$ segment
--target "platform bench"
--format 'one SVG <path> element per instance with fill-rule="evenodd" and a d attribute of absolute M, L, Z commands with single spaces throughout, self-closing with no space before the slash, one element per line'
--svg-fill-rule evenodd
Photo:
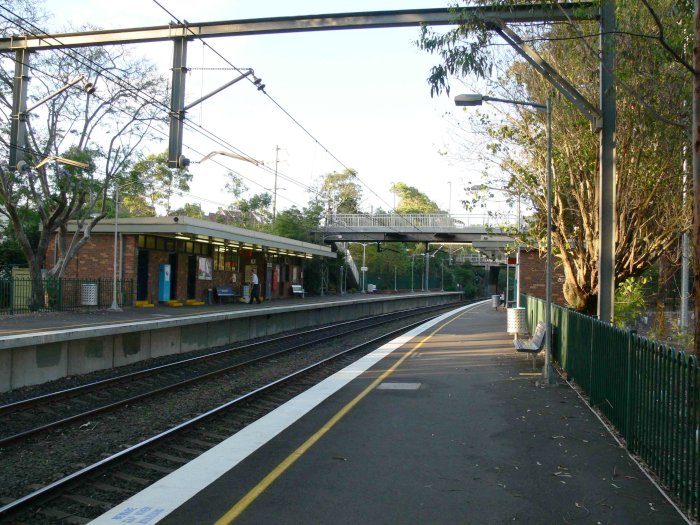
<path fill-rule="evenodd" d="M 536 354 L 542 350 L 546 333 L 546 324 L 541 321 L 538 323 L 531 339 L 515 339 L 513 342 L 515 349 L 519 352 L 529 353 L 532 357 L 534 368 Z"/>
<path fill-rule="evenodd" d="M 231 286 L 215 286 L 215 292 L 219 302 L 221 304 L 223 298 L 230 298 L 235 300 L 236 294 Z"/>
<path fill-rule="evenodd" d="M 305 291 L 302 286 L 303 285 L 298 285 L 292 284 L 291 286 L 293 295 L 296 296 L 300 295 L 303 299 L 305 296 Z"/>

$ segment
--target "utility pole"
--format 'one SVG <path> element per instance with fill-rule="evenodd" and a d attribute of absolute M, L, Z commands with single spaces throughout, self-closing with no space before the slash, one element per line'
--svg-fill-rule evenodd
<path fill-rule="evenodd" d="M 273 208 L 272 221 L 274 224 L 276 217 L 276 210 L 277 190 L 278 168 L 278 164 L 279 160 L 278 157 L 280 148 L 276 144 L 275 150 L 276 154 L 275 163 L 275 173 L 274 177 L 273 198 Z"/>

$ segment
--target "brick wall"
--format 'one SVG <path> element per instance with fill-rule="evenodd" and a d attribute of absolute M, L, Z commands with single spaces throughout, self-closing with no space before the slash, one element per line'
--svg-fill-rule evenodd
<path fill-rule="evenodd" d="M 79 278 L 90 279 L 99 278 L 112 279 L 114 270 L 114 235 L 98 234 L 93 234 L 90 240 L 80 249 L 78 253 L 69 264 L 63 276 L 67 278 Z M 137 240 L 136 236 L 128 236 L 123 236 L 122 273 L 124 279 L 136 279 L 136 244 Z M 55 259 L 55 238 L 51 238 L 46 263 L 48 269 L 53 267 Z"/>
<path fill-rule="evenodd" d="M 521 292 L 544 300 L 546 297 L 546 260 L 545 253 L 534 249 L 521 249 L 520 258 L 520 275 L 521 281 L 520 286 Z M 555 304 L 566 305 L 563 292 L 564 273 L 561 267 L 554 258 L 553 263 L 552 300 Z"/>

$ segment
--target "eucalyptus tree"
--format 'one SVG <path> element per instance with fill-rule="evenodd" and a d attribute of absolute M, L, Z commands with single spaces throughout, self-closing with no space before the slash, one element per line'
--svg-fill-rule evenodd
<path fill-rule="evenodd" d="M 678 241 L 679 233 L 689 227 L 689 203 L 683 199 L 683 147 L 687 144 L 691 79 L 683 67 L 654 36 L 658 30 L 657 19 L 676 22 L 667 38 L 684 48 L 691 21 L 687 7 L 658 2 L 661 12 L 647 2 L 618 2 L 617 61 L 615 75 L 618 90 L 616 142 L 616 283 L 638 274 Z M 586 121 L 568 102 L 555 96 L 552 127 L 554 140 L 553 247 L 566 276 L 564 287 L 567 301 L 577 309 L 594 313 L 598 290 L 598 179 L 600 156 L 597 138 Z M 488 25 L 474 20 L 463 20 L 459 27 L 447 33 L 436 33 L 424 28 L 419 43 L 420 48 L 439 55 L 441 63 L 433 68 L 428 79 L 432 94 L 449 92 L 449 75 L 465 77 L 472 75 L 485 80 L 497 97 L 541 101 L 553 94 L 547 82 L 520 59 L 494 52 L 495 36 Z M 546 200 L 544 178 L 546 163 L 546 135 L 544 115 L 507 106 L 505 117 L 496 122 L 483 113 L 474 117 L 478 125 L 485 124 L 490 140 L 488 155 L 499 167 L 490 182 L 500 184 L 530 200 L 535 210 L 534 233 L 542 239 L 546 223 Z M 590 100 L 597 101 L 599 60 L 598 27 L 593 22 L 572 22 L 568 24 L 520 27 L 521 36 Z M 494 2 L 511 5 L 512 1 Z"/>
<path fill-rule="evenodd" d="M 418 189 L 402 182 L 398 182 L 391 185 L 391 192 L 400 198 L 395 210 L 398 213 L 410 213 L 419 214 L 436 213 L 441 211 L 438 205 L 425 194 Z"/>
<path fill-rule="evenodd" d="M 359 213 L 362 196 L 362 188 L 357 179 L 357 172 L 352 169 L 347 169 L 342 172 L 335 172 L 326 174 L 322 176 L 318 189 L 314 192 L 322 198 L 326 203 L 326 212 L 331 214 L 336 213 Z"/>

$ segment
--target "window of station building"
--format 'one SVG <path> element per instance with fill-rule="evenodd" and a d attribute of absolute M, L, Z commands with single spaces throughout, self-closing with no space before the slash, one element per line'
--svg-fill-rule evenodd
<path fill-rule="evenodd" d="M 238 253 L 224 247 L 214 246 L 214 270 L 221 271 L 235 271 L 237 266 Z"/>
<path fill-rule="evenodd" d="M 139 248 L 162 251 L 183 253 L 206 256 L 212 256 L 214 246 L 201 242 L 177 240 L 173 238 L 139 234 L 137 242 Z"/>

